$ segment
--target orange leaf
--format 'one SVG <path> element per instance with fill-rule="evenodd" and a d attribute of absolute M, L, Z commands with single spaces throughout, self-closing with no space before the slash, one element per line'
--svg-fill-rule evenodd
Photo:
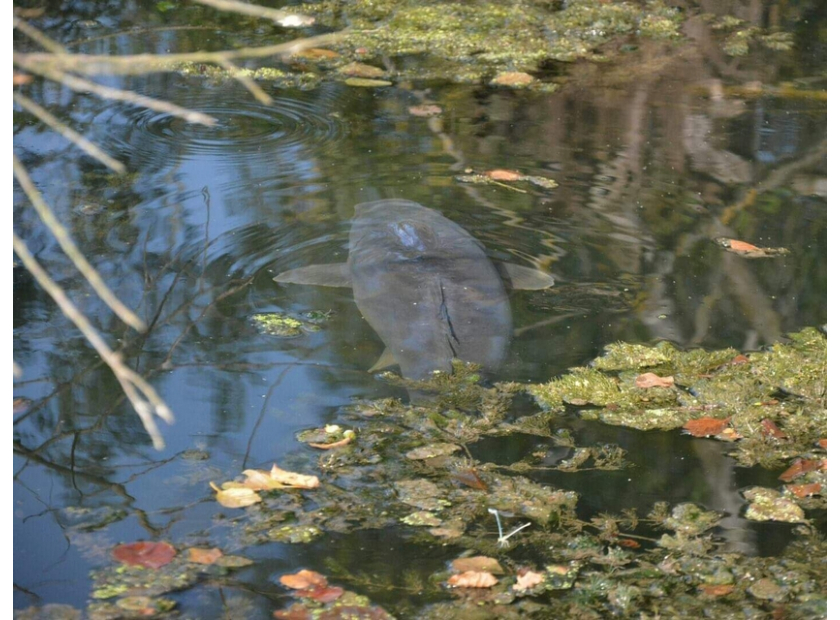
<path fill-rule="evenodd" d="M 729 419 L 718 419 L 707 417 L 697 419 L 688 421 L 683 427 L 686 432 L 695 437 L 704 437 L 717 435 L 723 431 L 729 424 Z"/>
<path fill-rule="evenodd" d="M 523 175 L 517 171 L 501 169 L 494 169 L 486 173 L 486 176 L 493 180 L 500 181 L 518 181 L 523 179 Z"/>
<path fill-rule="evenodd" d="M 798 477 L 804 474 L 824 467 L 824 461 L 816 459 L 797 459 L 788 469 L 779 476 L 779 479 L 785 482 L 789 482 Z"/>
<path fill-rule="evenodd" d="M 208 549 L 198 548 L 188 548 L 188 561 L 201 564 L 214 564 L 217 560 L 223 556 L 223 553 L 217 548 Z"/>
<path fill-rule="evenodd" d="M 786 488 L 792 493 L 799 498 L 804 498 L 811 495 L 819 494 L 822 489 L 822 485 L 819 483 L 809 483 L 811 484 L 790 485 L 786 485 Z"/>
<path fill-rule="evenodd" d="M 155 569 L 159 568 L 168 564 L 174 559 L 176 552 L 174 548 L 171 544 L 164 542 L 156 542 L 142 541 L 133 543 L 119 545 L 113 549 L 112 556 L 118 561 L 124 564 L 135 566 L 142 566 Z"/>
<path fill-rule="evenodd" d="M 756 246 L 739 240 L 730 239 L 728 242 L 728 247 L 732 250 L 739 252 L 750 252 L 755 251 L 760 249 Z"/>
<path fill-rule="evenodd" d="M 353 437 L 349 436 L 341 440 L 335 442 L 329 443 L 309 443 L 308 446 L 319 449 L 326 450 L 332 449 L 348 445 L 352 441 Z"/>
<path fill-rule="evenodd" d="M 772 421 L 768 419 L 764 419 L 761 423 L 762 427 L 762 432 L 764 435 L 771 436 L 777 439 L 783 439 L 787 437 L 785 433 Z"/>
<path fill-rule="evenodd" d="M 476 556 L 465 558 L 458 558 L 452 561 L 452 567 L 455 571 L 462 572 L 467 572 L 471 571 L 480 572 L 488 572 L 494 574 L 503 574 L 504 571 L 498 561 L 494 558 L 483 556 Z"/>
<path fill-rule="evenodd" d="M 450 586 L 458 588 L 489 588 L 497 584 L 498 580 L 489 572 L 467 571 L 463 573 L 451 576 L 447 582 Z"/>
<path fill-rule="evenodd" d="M 733 365 L 736 365 L 749 363 L 749 358 L 743 354 L 739 354 L 730 361 L 729 363 Z"/>
<path fill-rule="evenodd" d="M 452 474 L 452 477 L 459 482 L 471 488 L 484 491 L 488 491 L 488 488 L 486 484 L 479 476 L 475 469 L 463 469 Z"/>
<path fill-rule="evenodd" d="M 625 548 L 636 549 L 642 547 L 637 541 L 630 539 L 619 539 L 615 542 L 620 546 Z"/>
<path fill-rule="evenodd" d="M 636 387 L 646 389 L 656 387 L 672 387 L 674 384 L 674 380 L 673 376 L 661 377 L 651 372 L 640 375 L 636 377 L 635 382 Z"/>
<path fill-rule="evenodd" d="M 323 603 L 331 602 L 341 597 L 344 592 L 343 588 L 335 586 L 327 586 L 323 587 L 315 587 L 295 590 L 294 595 L 303 598 L 308 598 Z"/>
<path fill-rule="evenodd" d="M 292 589 L 299 590 L 309 588 L 325 588 L 328 584 L 326 577 L 314 571 L 303 569 L 297 573 L 285 575 L 281 576 L 279 580 L 281 584 Z"/>
<path fill-rule="evenodd" d="M 827 450 L 827 437 L 826 439 L 822 439 L 817 442 L 817 443 L 819 446 L 820 447 L 826 450 Z"/>
<path fill-rule="evenodd" d="M 13 74 L 13 84 L 14 86 L 27 84 L 32 82 L 33 78 L 31 75 L 15 72 Z"/>
<path fill-rule="evenodd" d="M 512 586 L 513 590 L 518 591 L 523 591 L 534 587 L 544 581 L 544 577 L 542 573 L 526 570 L 525 572 L 517 576 L 517 583 Z"/>
<path fill-rule="evenodd" d="M 704 594 L 715 597 L 727 595 L 734 591 L 735 587 L 733 585 L 723 584 L 703 584 L 698 587 Z"/>

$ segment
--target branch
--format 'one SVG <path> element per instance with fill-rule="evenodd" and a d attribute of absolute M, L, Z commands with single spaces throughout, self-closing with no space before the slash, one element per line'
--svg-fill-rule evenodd
<path fill-rule="evenodd" d="M 97 352 L 114 373 L 151 438 L 155 449 L 162 450 L 165 444 L 156 424 L 153 416 L 156 415 L 170 424 L 175 420 L 171 411 L 154 389 L 137 373 L 125 366 L 120 356 L 109 348 L 101 336 L 67 296 L 63 289 L 52 280 L 29 251 L 24 241 L 13 233 L 13 247 L 14 251 L 35 279 L 54 300 L 67 318 L 71 320 L 93 346 Z"/>

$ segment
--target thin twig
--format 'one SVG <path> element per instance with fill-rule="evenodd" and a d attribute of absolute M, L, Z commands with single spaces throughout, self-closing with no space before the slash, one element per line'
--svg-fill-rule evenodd
<path fill-rule="evenodd" d="M 100 297 L 124 322 L 140 332 L 144 331 L 146 327 L 142 320 L 122 303 L 113 293 L 105 283 L 97 271 L 87 260 L 78 248 L 65 227 L 59 222 L 34 185 L 25 168 L 15 156 L 13 156 L 13 168 L 14 174 L 41 219 L 55 237 L 62 249 Z"/>
<path fill-rule="evenodd" d="M 249 4 L 235 0 L 193 0 L 194 2 L 223 11 L 234 12 L 239 14 L 262 18 L 270 19 L 285 27 L 299 27 L 312 25 L 316 20 L 311 16 L 295 14 L 285 11 L 262 6 Z"/>
<path fill-rule="evenodd" d="M 231 61 L 225 59 L 218 62 L 222 68 L 227 69 L 230 73 L 231 77 L 238 81 L 261 103 L 268 105 L 272 104 L 273 100 L 255 81 Z"/>
<path fill-rule="evenodd" d="M 13 23 L 14 27 L 22 32 L 45 49 L 55 54 L 66 54 L 67 50 L 61 45 L 22 19 L 15 17 Z"/>
<path fill-rule="evenodd" d="M 93 346 L 99 355 L 112 370 L 141 420 L 156 449 L 161 450 L 165 445 L 153 417 L 154 414 L 169 423 L 173 422 L 174 418 L 170 410 L 157 393 L 141 376 L 126 366 L 119 355 L 111 350 L 100 335 L 83 314 L 79 311 L 60 286 L 53 281 L 29 251 L 24 241 L 13 233 L 13 247 L 14 251 L 38 283 L 54 300 L 68 319 L 72 321 Z"/>
<path fill-rule="evenodd" d="M 29 62 L 24 55 L 15 55 L 15 63 L 31 72 L 60 83 L 75 91 L 92 93 L 102 98 L 126 102 L 184 119 L 184 120 L 209 126 L 215 125 L 216 121 L 213 117 L 202 113 L 190 110 L 169 102 L 151 98 L 129 91 L 105 86 L 67 74 L 46 64 L 37 64 Z M 54 59 L 72 56 L 52 55 L 47 55 Z M 82 55 L 71 55 L 77 59 Z"/>
<path fill-rule="evenodd" d="M 69 141 L 73 143 L 89 155 L 116 172 L 125 173 L 125 166 L 80 134 L 68 126 L 45 109 L 20 93 L 14 93 L 14 101 Z"/>
<path fill-rule="evenodd" d="M 225 61 L 292 55 L 309 48 L 334 44 L 345 38 L 348 34 L 344 31 L 298 39 L 274 45 L 218 52 L 199 52 L 168 54 L 143 54 L 116 56 L 79 54 L 13 53 L 13 60 L 16 65 L 33 71 L 37 68 L 40 75 L 47 71 L 58 72 L 69 71 L 86 75 L 137 75 L 155 72 L 166 72 L 183 63 L 209 63 L 218 64 Z"/>

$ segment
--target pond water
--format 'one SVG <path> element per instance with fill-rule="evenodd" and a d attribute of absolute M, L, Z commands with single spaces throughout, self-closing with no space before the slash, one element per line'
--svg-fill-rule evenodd
<path fill-rule="evenodd" d="M 812 41 L 825 25 L 816 8 L 792 52 L 759 51 L 738 59 L 722 57 L 698 22 L 684 25 L 691 36 L 668 54 L 639 42 L 620 62 L 544 67 L 544 81 L 559 85 L 553 93 L 433 80 L 395 80 L 391 87 L 360 88 L 329 77 L 304 89 L 266 80 L 260 83 L 274 103 L 258 103 L 239 82 L 175 71 L 128 78 L 109 76 L 100 81 L 210 114 L 218 121 L 210 128 L 131 104 L 106 101 L 37 78 L 21 90 L 126 164 L 127 174 L 113 174 L 17 107 L 14 118 L 15 152 L 61 221 L 118 296 L 151 326 L 144 335 L 125 327 L 91 292 L 35 215 L 19 184 L 14 189 L 14 230 L 131 367 L 147 377 L 174 412 L 175 425 L 161 427 L 166 448 L 157 452 L 110 370 L 28 273 L 16 265 L 14 288 L 14 358 L 19 368 L 14 432 L 14 609 L 57 602 L 85 609 L 93 590 L 90 571 L 112 565 L 111 550 L 117 543 L 163 539 L 180 548 L 203 545 L 250 558 L 255 564 L 226 576 L 210 575 L 195 585 L 170 595 L 187 617 L 265 617 L 291 600 L 276 578 L 303 568 L 315 569 L 400 617 L 413 617 L 424 605 L 452 598 L 444 588 L 419 587 L 465 548 L 429 543 L 396 519 L 376 528 L 342 524 L 308 543 L 254 542 L 236 531 L 235 520 L 256 511 L 219 507 L 208 484 L 234 480 L 244 469 L 280 467 L 311 474 L 352 494 L 372 481 L 330 473 L 295 433 L 335 423 L 365 435 L 366 419 L 347 415 L 356 404 L 390 397 L 409 403 L 406 389 L 369 372 L 385 345 L 361 315 L 350 289 L 276 284 L 271 278 L 288 269 L 347 260 L 354 205 L 376 199 L 414 200 L 455 222 L 486 247 L 489 258 L 542 270 L 557 280 L 549 289 L 509 292 L 514 332 L 504 364 L 481 381 L 541 383 L 589 363 L 615 341 L 757 352 L 797 330 L 826 322 L 826 108 L 824 99 L 807 95 L 825 87 L 825 53 Z M 553 430 L 567 429 L 578 446 L 620 445 L 631 468 L 574 472 L 542 470 L 526 474 L 533 482 L 578 493 L 578 518 L 689 501 L 726 515 L 713 533 L 724 548 L 750 556 L 779 555 L 791 541 L 793 525 L 747 521 L 740 489 L 752 484 L 777 488 L 780 469 L 737 467 L 724 442 L 687 437 L 678 431 L 641 431 L 585 420 L 568 410 L 552 419 Z M 34 23 L 73 52 L 94 54 L 165 53 L 264 45 L 295 37 L 293 32 L 201 8 L 201 18 L 165 3 L 51 3 Z M 569 455 L 539 438 L 518 434 L 480 439 L 469 447 L 474 464 L 511 465 L 541 447 L 550 466 Z M 262 334 L 253 315 L 280 312 L 297 318 L 328 312 L 327 321 L 293 339 Z M 750 260 L 725 251 L 714 239 L 723 237 L 789 251 L 781 257 Z M 477 184 L 457 177 L 501 169 L 552 180 L 554 188 L 519 180 Z M 532 398 L 519 394 L 507 414 L 511 419 L 541 411 Z M 471 535 L 495 542 L 495 521 L 490 515 L 471 526 Z M 515 511 L 502 516 L 507 530 L 525 521 Z M 412 106 L 439 105 L 435 116 L 419 116 Z M 337 565 L 365 579 L 343 582 Z M 281 66 L 277 58 L 251 63 Z M 824 511 L 807 514 L 822 524 Z"/>

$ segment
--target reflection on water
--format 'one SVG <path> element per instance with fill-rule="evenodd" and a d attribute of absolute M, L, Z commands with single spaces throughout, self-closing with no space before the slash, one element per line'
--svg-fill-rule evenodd
<path fill-rule="evenodd" d="M 406 395 L 365 372 L 381 355 L 381 341 L 361 316 L 348 289 L 279 288 L 271 278 L 296 266 L 346 261 L 353 207 L 376 195 L 415 201 L 438 211 L 484 244 L 491 259 L 533 265 L 555 276 L 552 289 L 511 294 L 514 337 L 501 380 L 543 381 L 590 361 L 606 344 L 619 340 L 648 343 L 664 339 L 685 347 L 757 349 L 800 327 L 826 321 L 825 105 L 760 90 L 744 93 L 729 86 L 802 77 L 784 63 L 737 67 L 703 51 L 707 34 L 703 23 L 688 23 L 694 44 L 668 60 L 639 55 L 638 77 L 628 84 L 613 67 L 576 66 L 557 93 L 539 94 L 454 85 L 367 90 L 327 82 L 305 93 L 266 86 L 274 105 L 255 103 L 238 84 L 219 84 L 171 74 L 131 80 L 145 94 L 166 98 L 217 117 L 217 127 L 202 127 L 127 105 L 108 105 L 46 85 L 35 84 L 28 93 L 85 128 L 132 172 L 122 178 L 109 175 L 28 117 L 15 114 L 15 150 L 50 203 L 118 295 L 152 326 L 142 337 L 119 325 L 65 264 L 15 187 L 15 228 L 130 364 L 149 377 L 176 413 L 177 425 L 164 430 L 168 450 L 156 455 L 112 375 L 27 274 L 15 269 L 14 358 L 24 372 L 14 391 L 33 403 L 15 417 L 15 608 L 52 601 L 83 607 L 89 595 L 86 568 L 106 564 L 112 544 L 146 538 L 193 539 L 212 544 L 224 538 L 206 483 L 230 479 L 244 467 L 282 462 L 300 451 L 294 432 L 333 421 L 353 399 Z M 582 491 L 582 513 L 650 508 L 656 501 L 695 501 L 728 514 L 720 533 L 739 551 L 771 553 L 784 546 L 789 531 L 743 521 L 738 489 L 749 483 L 778 484 L 768 471 L 739 471 L 717 451 L 672 433 L 644 433 L 568 420 L 579 445 L 612 441 L 627 450 L 640 483 L 628 489 L 626 472 L 594 472 L 540 481 Z M 262 563 L 239 578 L 259 585 L 303 564 L 315 568 L 332 554 L 353 557 L 361 547 L 369 570 L 384 572 L 401 553 L 418 557 L 415 568 L 428 574 L 442 567 L 439 551 L 422 550 L 388 531 L 344 535 L 308 548 L 280 544 L 249 552 Z M 287 341 L 261 335 L 247 320 L 256 312 L 333 311 L 325 330 Z M 515 170 L 556 180 L 557 190 L 508 184 L 468 185 L 454 179 L 467 168 Z M 717 236 L 792 250 L 785 258 L 748 261 L 719 250 Z M 498 462 L 530 448 L 513 440 L 474 455 Z M 126 52 L 143 42 L 124 36 L 90 43 L 98 52 Z M 192 30 L 146 44 L 201 48 Z M 440 118 L 415 118 L 407 108 L 431 100 L 444 108 Z M 181 601 L 199 610 L 211 608 L 204 591 Z M 185 450 L 201 450 L 207 460 L 184 459 Z M 73 526 L 81 518 L 97 528 Z"/>

